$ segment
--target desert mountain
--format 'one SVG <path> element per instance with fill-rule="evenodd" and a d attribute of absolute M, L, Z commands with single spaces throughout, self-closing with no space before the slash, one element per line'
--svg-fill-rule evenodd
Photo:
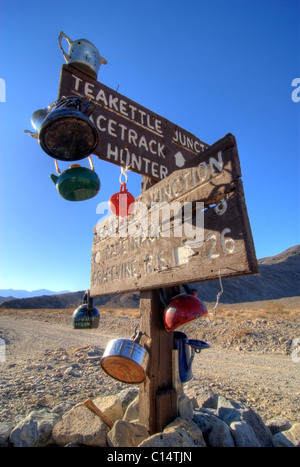
<path fill-rule="evenodd" d="M 46 289 L 41 289 L 30 291 L 29 291 L 22 289 L 0 289 L 0 297 L 5 299 L 10 298 L 26 298 L 38 296 L 49 295 L 67 293 L 70 291 L 62 291 L 56 292 Z"/>
<path fill-rule="evenodd" d="M 277 255 L 258 260 L 259 268 L 259 274 L 227 279 L 222 279 L 222 285 L 223 289 L 222 298 L 222 303 L 237 303 L 276 299 L 288 297 L 300 297 L 300 245 L 296 245 Z M 45 295 L 27 298 L 17 299 L 5 298 L 2 304 L 3 297 L 0 297 L 0 308 L 25 309 L 40 309 L 47 308 L 49 309 L 78 307 L 82 302 L 84 290 L 76 292 L 66 293 L 51 295 Z M 94 306 L 108 305 L 112 307 L 139 307 L 139 293 L 129 293 L 120 295 L 94 298 Z M 215 302 L 217 294 L 221 289 L 219 279 L 214 281 L 202 282 L 193 284 L 193 288 L 197 288 L 199 297 L 206 302 Z"/>

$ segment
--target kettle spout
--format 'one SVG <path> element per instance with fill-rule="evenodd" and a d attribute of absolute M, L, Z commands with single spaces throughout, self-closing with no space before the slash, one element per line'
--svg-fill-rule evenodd
<path fill-rule="evenodd" d="M 38 132 L 33 132 L 29 130 L 23 130 L 25 131 L 23 132 L 28 134 L 35 139 L 38 139 Z"/>
<path fill-rule="evenodd" d="M 59 177 L 54 174 L 51 174 L 50 177 L 55 185 L 57 184 L 57 181 Z"/>

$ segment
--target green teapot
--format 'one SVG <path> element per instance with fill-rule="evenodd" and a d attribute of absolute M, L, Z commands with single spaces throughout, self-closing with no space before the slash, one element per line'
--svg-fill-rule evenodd
<path fill-rule="evenodd" d="M 100 189 L 100 180 L 97 174 L 95 173 L 91 158 L 88 157 L 90 163 L 91 169 L 83 167 L 78 164 L 73 164 L 66 170 L 61 173 L 55 159 L 56 170 L 59 175 L 51 174 L 50 177 L 56 186 L 56 188 L 60 196 L 66 200 L 71 201 L 81 201 L 89 199 L 97 195 Z"/>

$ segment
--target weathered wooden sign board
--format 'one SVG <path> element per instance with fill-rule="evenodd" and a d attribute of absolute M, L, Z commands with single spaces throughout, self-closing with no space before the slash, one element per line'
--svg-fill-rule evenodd
<path fill-rule="evenodd" d="M 69 95 L 84 96 L 90 99 L 96 106 L 90 118 L 96 126 L 99 134 L 99 143 L 94 153 L 99 158 L 120 166 L 130 166 L 130 170 L 157 180 L 163 179 L 175 170 L 182 168 L 191 160 L 204 151 L 209 145 L 189 132 L 113 90 L 101 83 L 87 76 L 69 65 L 63 65 L 61 71 L 58 98 Z"/>
<path fill-rule="evenodd" d="M 196 159 L 147 190 L 136 199 L 137 206 L 142 206 L 123 223 L 118 223 L 118 218 L 114 215 L 95 226 L 92 250 L 91 281 L 90 296 L 98 296 L 122 293 L 138 290 L 142 291 L 217 278 L 219 274 L 225 277 L 257 273 L 257 264 L 244 196 L 237 146 L 234 136 L 229 134 L 207 149 Z M 190 209 L 185 224 L 182 220 L 186 206 Z M 197 203 L 201 205 L 197 211 Z"/>

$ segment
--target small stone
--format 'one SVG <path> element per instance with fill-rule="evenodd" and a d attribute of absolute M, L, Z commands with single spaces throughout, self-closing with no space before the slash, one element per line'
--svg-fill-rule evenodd
<path fill-rule="evenodd" d="M 130 422 L 123 420 L 118 420 L 114 425 L 107 435 L 107 442 L 110 447 L 136 447 L 147 438 L 149 437 L 149 432 L 145 426 L 137 423 Z"/>
<path fill-rule="evenodd" d="M 140 420 L 139 419 L 139 399 L 137 396 L 128 406 L 126 410 L 124 415 L 123 420 L 128 421 Z"/>
<path fill-rule="evenodd" d="M 287 430 L 292 426 L 288 420 L 281 418 L 274 418 L 272 419 L 267 421 L 266 424 L 266 425 L 270 430 L 273 435 L 279 432 Z"/>
<path fill-rule="evenodd" d="M 13 427 L 11 423 L 4 422 L 0 422 L 0 447 L 3 446 L 7 446 L 9 439 L 9 437 Z"/>
<path fill-rule="evenodd" d="M 193 404 L 190 398 L 183 394 L 179 396 L 178 401 L 178 408 L 179 416 L 184 419 L 188 419 L 192 420 L 193 416 Z"/>

